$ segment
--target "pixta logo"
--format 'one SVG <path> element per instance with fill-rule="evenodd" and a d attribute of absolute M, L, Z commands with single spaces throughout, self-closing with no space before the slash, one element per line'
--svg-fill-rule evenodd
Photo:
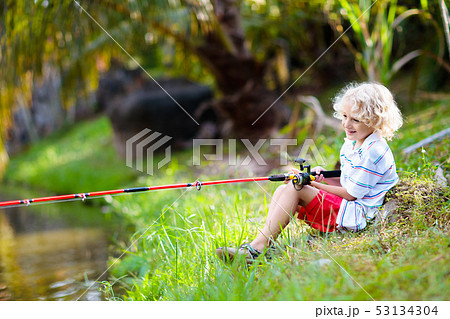
<path fill-rule="evenodd" d="M 243 139 L 239 140 L 233 139 L 228 140 L 228 151 L 225 155 L 224 148 L 224 140 L 220 139 L 195 139 L 193 142 L 193 165 L 197 166 L 202 164 L 202 160 L 211 161 L 227 161 L 229 166 L 246 166 L 253 162 L 260 166 L 268 165 L 260 153 L 260 149 L 264 146 L 269 147 L 278 148 L 279 152 L 279 165 L 288 165 L 293 161 L 288 153 L 288 146 L 298 148 L 298 141 L 295 139 L 260 139 L 254 144 L 247 139 Z M 298 158 L 304 158 L 308 162 L 323 166 L 327 164 L 316 145 L 312 139 L 305 139 L 299 150 Z M 248 154 L 246 157 L 239 159 L 237 152 L 237 143 L 242 143 Z M 202 147 L 208 148 L 209 152 L 213 149 L 214 153 L 205 153 L 201 151 Z"/>
<path fill-rule="evenodd" d="M 149 175 L 153 175 L 155 163 L 154 162 L 154 153 L 160 149 L 163 145 L 172 139 L 172 137 L 167 136 L 155 131 L 153 132 L 147 128 L 133 136 L 126 141 L 126 166 L 131 168 L 136 167 L 134 168 L 144 173 L 144 159 L 146 159 L 146 168 L 145 172 Z M 171 146 L 165 147 L 165 154 L 163 159 L 156 164 L 158 169 L 159 169 L 171 161 Z"/>
<path fill-rule="evenodd" d="M 252 163 L 261 166 L 268 165 L 259 151 L 263 146 L 278 149 L 279 159 L 279 165 L 289 165 L 292 159 L 288 152 L 288 147 L 295 147 L 299 153 L 298 157 L 303 158 L 312 163 L 323 166 L 326 164 L 316 145 L 312 139 L 305 139 L 300 148 L 298 148 L 297 139 L 260 139 L 254 144 L 247 139 L 231 139 L 227 140 L 228 145 L 226 153 L 224 150 L 224 140 L 220 139 L 193 139 L 193 144 L 192 165 L 197 166 L 202 165 L 203 161 L 211 162 L 212 161 L 228 162 L 228 166 L 246 166 Z M 127 166 L 148 174 L 153 175 L 155 166 L 158 170 L 171 161 L 171 145 L 167 146 L 164 151 L 164 157 L 160 159 L 161 155 L 155 156 L 155 152 L 161 153 L 162 147 L 173 138 L 147 128 L 133 136 L 126 141 L 126 166 Z M 245 155 L 241 158 L 237 151 L 237 144 L 241 142 L 240 149 L 245 148 L 247 152 L 240 152 Z M 207 148 L 207 153 L 201 151 L 203 147 Z M 157 157 L 158 163 L 155 163 Z"/>

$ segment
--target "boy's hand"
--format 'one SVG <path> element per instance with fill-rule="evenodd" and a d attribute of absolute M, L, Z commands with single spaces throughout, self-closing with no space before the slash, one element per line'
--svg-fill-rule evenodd
<path fill-rule="evenodd" d="M 321 174 L 319 174 L 323 171 L 327 171 L 325 169 L 319 166 L 312 168 L 311 171 L 316 173 L 316 179 L 315 181 L 319 183 L 325 180 L 324 176 Z"/>

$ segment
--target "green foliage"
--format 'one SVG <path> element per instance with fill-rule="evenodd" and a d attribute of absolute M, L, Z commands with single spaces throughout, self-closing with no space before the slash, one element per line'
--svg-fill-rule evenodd
<path fill-rule="evenodd" d="M 86 39 L 91 40 L 90 33 L 85 16 L 75 8 L 75 3 L 71 0 L 60 1 L 56 4 L 48 1 L 20 1 L 6 0 L 2 5 L 1 11 L 2 23 L 0 38 L 1 53 L 0 58 L 0 118 L 2 131 L 0 134 L 5 134 L 6 130 L 11 124 L 10 114 L 15 105 L 24 107 L 30 105 L 33 86 L 46 71 L 58 69 L 62 74 L 61 94 L 64 107 L 72 106 L 74 100 L 87 89 L 92 89 L 93 82 L 97 82 L 97 76 L 95 51 L 82 49 L 86 44 Z M 80 82 L 84 78 L 84 85 Z M 77 21 L 76 25 L 72 21 Z"/>
<path fill-rule="evenodd" d="M 0 48 L 0 135 L 5 136 L 8 128 L 13 125 L 11 114 L 16 106 L 30 107 L 33 88 L 50 70 L 60 75 L 61 83 L 60 95 L 63 106 L 68 109 L 75 105 L 75 101 L 97 87 L 99 71 L 104 71 L 109 64 L 111 57 L 122 58 L 132 64 L 128 54 L 145 68 L 150 69 L 153 76 L 182 75 L 212 83 L 211 78 L 200 65 L 199 59 L 192 56 L 192 46 L 202 40 L 200 34 L 212 26 L 211 10 L 199 10 L 199 5 L 191 5 L 176 1 L 80 1 L 66 0 L 54 2 L 49 1 L 5 0 L 0 6 Z"/>
<path fill-rule="evenodd" d="M 358 69 L 364 73 L 370 81 L 377 81 L 385 84 L 389 84 L 395 74 L 409 62 L 424 53 L 424 47 L 411 51 L 400 57 L 394 60 L 397 54 L 394 54 L 394 37 L 397 31 L 401 29 L 401 25 L 404 20 L 412 16 L 420 16 L 434 27 L 438 37 L 434 40 L 440 42 L 440 56 L 443 52 L 443 39 L 442 31 L 429 12 L 415 8 L 409 9 L 397 4 L 397 0 L 393 1 L 386 1 L 380 0 L 376 2 L 364 0 L 356 1 L 339 0 L 343 15 L 350 24 L 355 35 L 352 39 L 356 42 L 356 47 L 352 42 L 348 36 L 344 32 L 343 22 L 336 15 L 337 30 L 341 33 L 346 44 L 355 56 L 357 63 Z"/>
<path fill-rule="evenodd" d="M 0 30 L 0 125 L 3 135 L 12 124 L 11 111 L 14 106 L 30 107 L 33 88 L 48 68 L 61 74 L 61 100 L 64 107 L 70 108 L 81 94 L 96 89 L 99 71 L 106 69 L 112 56 L 122 58 L 134 67 L 137 60 L 152 76 L 183 75 L 204 83 L 213 84 L 215 75 L 206 70 L 215 60 L 207 62 L 197 56 L 199 47 L 207 42 L 212 33 L 221 42 L 219 48 L 227 50 L 233 55 L 237 53 L 232 40 L 233 35 L 227 34 L 214 11 L 216 2 L 206 1 L 122 1 L 116 0 L 82 1 L 65 0 L 56 2 L 46 1 L 6 0 L 0 8 L 1 21 Z M 314 68 L 309 71 L 305 82 L 314 87 L 331 81 L 330 72 L 339 72 L 349 76 L 345 68 L 349 60 L 344 50 L 333 51 L 316 60 L 336 38 L 329 26 L 334 23 L 342 33 L 344 22 L 337 13 L 346 11 L 343 19 L 351 23 L 355 22 L 353 36 L 344 37 L 349 48 L 355 55 L 359 65 L 371 79 L 389 82 L 394 74 L 409 61 L 426 50 L 450 70 L 447 61 L 439 58 L 443 48 L 443 42 L 439 42 L 437 50 L 433 46 L 441 39 L 442 32 L 435 17 L 435 4 L 420 0 L 422 9 L 399 6 L 396 1 L 377 1 L 375 6 L 358 20 L 359 14 L 370 5 L 371 1 L 328 1 L 324 0 L 310 1 L 289 0 L 257 1 L 236 1 L 242 13 L 245 34 L 235 34 L 237 39 L 249 44 L 251 53 L 267 68 L 265 81 L 271 89 L 284 89 L 314 62 Z M 424 18 L 415 24 L 420 27 L 432 25 L 432 36 L 424 41 L 420 38 L 420 45 L 412 51 L 407 45 L 413 39 L 417 38 L 413 32 L 403 32 L 402 37 L 395 38 L 406 19 L 411 16 Z M 438 84 L 446 81 L 434 76 L 434 65 L 428 72 Z M 400 54 L 405 44 L 409 53 Z M 133 61 L 117 44 L 133 56 Z M 113 36 L 113 41 L 104 31 Z M 217 3 L 217 12 L 221 10 Z"/>

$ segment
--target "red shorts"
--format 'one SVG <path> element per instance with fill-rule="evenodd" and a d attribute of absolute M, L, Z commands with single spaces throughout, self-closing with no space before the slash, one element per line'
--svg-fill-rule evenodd
<path fill-rule="evenodd" d="M 305 207 L 300 207 L 298 211 L 299 212 L 298 217 L 299 219 L 303 220 L 312 227 L 320 231 L 325 232 L 331 232 L 336 230 L 336 218 L 340 208 L 341 203 L 343 199 L 340 197 L 322 190 L 319 190 L 318 195 Z"/>

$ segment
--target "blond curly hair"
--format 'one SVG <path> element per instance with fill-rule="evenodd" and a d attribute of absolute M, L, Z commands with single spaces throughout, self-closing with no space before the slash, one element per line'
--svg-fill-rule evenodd
<path fill-rule="evenodd" d="M 392 139 L 396 131 L 402 126 L 403 122 L 401 113 L 390 91 L 384 86 L 378 83 L 372 82 L 365 82 L 363 83 L 351 83 L 342 89 L 333 100 L 333 107 L 335 111 L 334 116 L 342 120 L 343 116 L 342 112 L 344 104 L 351 103 L 351 116 L 372 128 L 382 136 L 388 140 Z"/>

